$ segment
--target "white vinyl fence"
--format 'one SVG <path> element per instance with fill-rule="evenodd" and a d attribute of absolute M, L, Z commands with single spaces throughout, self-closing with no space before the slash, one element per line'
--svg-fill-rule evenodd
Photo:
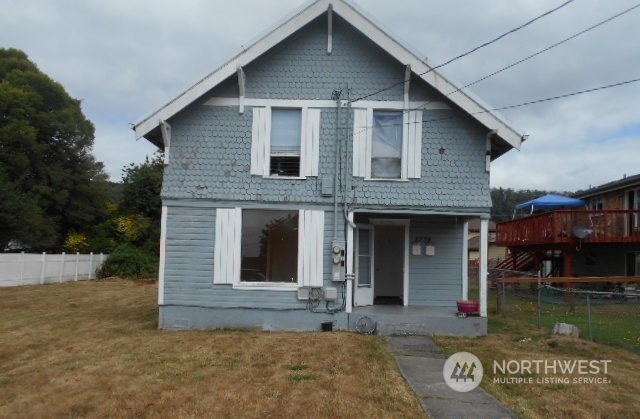
<path fill-rule="evenodd" d="M 23 252 L 21 253 L 0 253 L 0 287 L 54 283 L 94 279 L 96 278 L 96 271 L 106 259 L 108 255 L 101 254 L 64 254 L 36 254 Z"/>

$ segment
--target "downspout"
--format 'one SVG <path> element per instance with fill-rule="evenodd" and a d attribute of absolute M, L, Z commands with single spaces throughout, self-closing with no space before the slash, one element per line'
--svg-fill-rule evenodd
<path fill-rule="evenodd" d="M 349 218 L 348 209 L 349 202 L 352 197 L 351 179 L 352 173 L 352 169 L 350 165 L 352 162 L 353 157 L 349 158 L 348 148 L 345 148 L 346 161 L 345 164 L 345 191 L 343 205 L 343 214 L 345 221 L 353 230 L 357 227 L 353 220 Z M 351 134 L 349 137 L 345 136 L 345 138 L 350 138 L 353 134 L 348 130 L 352 129 L 351 112 L 350 88 L 347 84 L 347 127 L 345 131 Z M 354 150 L 352 146 L 350 150 Z"/>

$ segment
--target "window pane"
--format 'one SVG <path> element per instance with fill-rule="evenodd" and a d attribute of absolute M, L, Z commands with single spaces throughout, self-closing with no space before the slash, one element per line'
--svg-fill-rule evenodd
<path fill-rule="evenodd" d="M 242 215 L 241 262 L 241 281 L 258 282 L 276 282 L 293 283 L 297 282 L 298 238 L 298 211 L 244 210 Z"/>
<path fill-rule="evenodd" d="M 370 270 L 371 264 L 370 231 L 363 229 L 358 231 L 358 285 L 371 285 L 371 274 Z"/>
<path fill-rule="evenodd" d="M 271 155 L 275 154 L 300 155 L 301 143 L 301 109 L 272 109 L 271 140 Z"/>
<path fill-rule="evenodd" d="M 375 178 L 401 178 L 402 131 L 403 118 L 401 112 L 375 111 L 373 117 L 372 150 L 371 175 Z"/>

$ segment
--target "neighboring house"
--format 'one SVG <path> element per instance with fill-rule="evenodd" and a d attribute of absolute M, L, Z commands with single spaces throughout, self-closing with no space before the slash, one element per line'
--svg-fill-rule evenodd
<path fill-rule="evenodd" d="M 521 144 L 522 136 L 493 113 L 462 92 L 380 28 L 349 2 L 341 0 L 316 0 L 134 127 L 137 137 L 143 137 L 165 150 L 159 290 L 160 328 L 255 327 L 272 330 L 319 330 L 321 324 L 351 330 L 372 321 L 418 323 L 424 332 L 486 334 L 486 292 L 481 295 L 480 318 L 456 319 L 456 300 L 467 298 L 467 221 L 481 217 L 481 238 L 486 242 L 491 203 L 489 183 L 489 162 Z M 480 263 L 486 267 L 486 249 Z"/>
<path fill-rule="evenodd" d="M 576 209 L 557 209 L 551 208 L 546 212 L 537 213 L 531 216 L 497 224 L 498 243 L 509 248 L 514 259 L 512 264 L 522 270 L 527 270 L 546 260 L 552 263 L 546 265 L 552 276 L 617 276 L 640 277 L 640 174 L 576 193 L 573 197 L 582 200 Z M 510 266 L 508 260 L 501 268 Z"/>
<path fill-rule="evenodd" d="M 630 236 L 628 240 L 618 243 L 614 246 L 600 246 L 590 248 L 588 253 L 583 259 L 579 259 L 575 267 L 576 274 L 585 275 L 600 275 L 604 274 L 613 275 L 640 276 L 640 174 L 630 176 L 624 176 L 621 180 L 614 181 L 576 193 L 574 196 L 585 201 L 589 209 L 600 211 L 594 214 L 591 226 L 596 236 L 608 228 L 621 235 Z M 606 213 L 616 214 L 616 217 L 605 218 Z"/>
<path fill-rule="evenodd" d="M 468 257 L 470 261 L 478 262 L 480 258 L 480 229 L 481 219 L 474 219 L 469 221 Z M 488 224 L 488 251 L 487 255 L 490 262 L 495 262 L 504 259 L 506 255 L 507 250 L 505 247 L 496 245 L 496 223 L 490 220 Z"/>

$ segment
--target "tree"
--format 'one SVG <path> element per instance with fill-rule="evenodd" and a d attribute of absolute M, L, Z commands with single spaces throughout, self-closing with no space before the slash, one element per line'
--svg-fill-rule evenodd
<path fill-rule="evenodd" d="M 106 176 L 102 163 L 96 162 L 91 153 L 94 139 L 94 126 L 83 116 L 79 101 L 70 97 L 62 86 L 40 71 L 24 52 L 14 49 L 0 49 L 0 251 L 6 248 L 10 241 L 19 242 L 25 247 L 37 250 L 59 250 L 70 232 L 81 232 L 108 217 L 104 205 L 106 194 Z"/>

